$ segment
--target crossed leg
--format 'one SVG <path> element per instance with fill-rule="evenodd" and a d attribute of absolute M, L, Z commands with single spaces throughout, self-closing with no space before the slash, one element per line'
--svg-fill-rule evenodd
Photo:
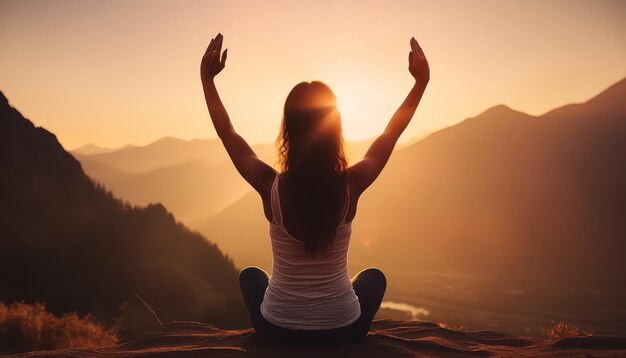
<path fill-rule="evenodd" d="M 365 336 L 369 330 L 372 321 L 381 304 L 386 288 L 386 277 L 380 269 L 371 266 L 359 272 L 351 279 L 355 292 L 359 300 L 361 308 L 361 316 L 353 323 L 347 326 L 331 330 L 325 330 L 328 334 L 351 336 Z M 260 309 L 269 280 L 270 276 L 267 272 L 257 266 L 250 266 L 242 270 L 239 275 L 239 282 L 243 298 L 248 310 L 253 327 L 260 333 L 270 331 L 274 331 L 273 335 L 287 335 L 291 330 L 275 326 L 267 321 L 261 314 Z M 314 333 L 318 336 L 321 332 Z"/>

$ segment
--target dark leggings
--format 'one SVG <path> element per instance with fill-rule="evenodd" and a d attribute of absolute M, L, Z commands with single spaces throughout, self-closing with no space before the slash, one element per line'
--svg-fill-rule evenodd
<path fill-rule="evenodd" d="M 373 319 L 381 304 L 386 288 L 386 278 L 382 271 L 373 267 L 362 270 L 352 278 L 352 284 L 359 301 L 361 309 L 361 314 L 355 322 L 339 328 L 316 330 L 295 330 L 278 326 L 266 320 L 262 315 L 260 309 L 269 280 L 269 274 L 259 267 L 251 266 L 242 270 L 239 275 L 239 282 L 242 294 L 250 316 L 251 322 L 257 333 L 268 340 L 284 343 L 336 343 L 356 340 L 367 335 Z"/>

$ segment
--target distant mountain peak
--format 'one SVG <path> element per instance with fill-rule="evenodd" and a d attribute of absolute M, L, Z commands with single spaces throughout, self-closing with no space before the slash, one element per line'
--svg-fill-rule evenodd
<path fill-rule="evenodd" d="M 76 153 L 86 155 L 98 154 L 110 152 L 114 150 L 114 149 L 104 147 L 96 145 L 92 143 L 90 143 L 74 149 L 69 152 L 74 153 Z"/>
<path fill-rule="evenodd" d="M 493 106 L 486 110 L 488 111 L 492 110 L 496 110 L 501 111 L 499 110 L 506 111 L 515 111 L 508 106 L 504 104 L 499 104 L 494 106 Z"/>
<path fill-rule="evenodd" d="M 166 136 L 157 140 L 150 144 L 148 145 L 152 145 L 166 143 L 185 143 L 186 141 L 182 139 L 177 138 L 170 136 Z"/>
<path fill-rule="evenodd" d="M 513 109 L 508 106 L 503 104 L 500 104 L 489 108 L 474 118 L 485 117 L 494 117 L 496 118 L 506 116 L 514 115 L 518 115 L 529 116 L 528 114 Z"/>

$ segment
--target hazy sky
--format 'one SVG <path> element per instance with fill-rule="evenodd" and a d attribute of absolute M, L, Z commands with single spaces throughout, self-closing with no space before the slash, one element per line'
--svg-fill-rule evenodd
<path fill-rule="evenodd" d="M 229 55 L 225 69 L 215 80 L 235 128 L 252 143 L 273 141 L 278 133 L 282 107 L 289 90 L 300 81 L 322 80 L 336 92 L 344 119 L 344 133 L 348 139 L 362 139 L 379 134 L 411 88 L 412 79 L 406 68 L 410 37 L 415 35 L 430 62 L 431 80 L 421 104 L 403 139 L 408 140 L 450 125 L 499 103 L 536 115 L 567 103 L 584 101 L 626 76 L 626 1 L 221 1 L 53 1 L 0 1 L 0 89 L 27 118 L 55 133 L 65 147 L 71 149 L 90 142 L 111 148 L 129 143 L 143 145 L 167 135 L 187 139 L 216 137 L 202 94 L 198 65 L 211 37 L 221 31 Z"/>

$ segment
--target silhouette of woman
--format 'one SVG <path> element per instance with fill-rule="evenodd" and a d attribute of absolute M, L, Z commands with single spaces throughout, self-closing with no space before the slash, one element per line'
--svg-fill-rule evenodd
<path fill-rule="evenodd" d="M 302 82 L 296 85 L 287 96 L 279 135 L 276 141 L 279 154 L 280 172 L 260 160 L 244 139 L 236 133 L 216 89 L 214 77 L 224 69 L 228 49 L 222 50 L 223 37 L 221 33 L 211 40 L 201 62 L 201 76 L 206 103 L 217 133 L 239 173 L 261 195 L 265 217 L 269 222 L 273 258 L 272 275 L 257 267 L 247 267 L 240 272 L 239 279 L 242 294 L 256 332 L 266 338 L 283 342 L 311 342 L 320 343 L 352 340 L 366 336 L 373 319 L 381 304 L 386 288 L 386 278 L 382 271 L 374 267 L 366 268 L 350 279 L 347 268 L 347 252 L 358 201 L 361 195 L 376 179 L 386 164 L 398 139 L 409 123 L 429 81 L 429 65 L 415 38 L 411 38 L 408 70 L 415 80 L 413 87 L 380 136 L 373 142 L 362 160 L 348 168 L 344 154 L 341 121 L 335 96 L 329 87 L 320 81 Z"/>

